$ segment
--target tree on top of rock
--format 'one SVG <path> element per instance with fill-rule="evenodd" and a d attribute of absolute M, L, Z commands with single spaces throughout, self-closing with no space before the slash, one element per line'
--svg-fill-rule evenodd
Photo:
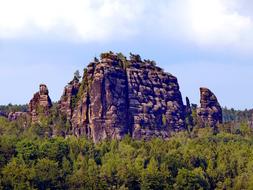
<path fill-rule="evenodd" d="M 77 79 L 79 81 L 81 77 L 80 74 L 79 70 L 76 70 L 74 74 L 74 79 Z"/>
<path fill-rule="evenodd" d="M 130 52 L 130 61 L 137 62 L 142 62 L 141 57 L 140 55 L 136 54 L 134 54 Z"/>

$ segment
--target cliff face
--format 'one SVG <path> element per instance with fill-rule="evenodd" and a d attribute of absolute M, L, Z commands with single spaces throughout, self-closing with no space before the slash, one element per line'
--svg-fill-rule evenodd
<path fill-rule="evenodd" d="M 52 106 L 52 103 L 50 98 L 49 95 L 48 89 L 46 85 L 45 84 L 41 84 L 39 90 L 39 92 L 35 93 L 29 104 L 29 114 L 30 114 L 32 119 L 32 123 L 38 122 L 38 117 L 40 113 L 47 115 L 45 116 L 49 115 L 49 111 Z"/>
<path fill-rule="evenodd" d="M 205 88 L 200 88 L 200 97 L 201 95 L 200 103 L 201 105 L 199 109 L 198 107 L 198 115 L 200 118 L 202 122 L 202 125 L 205 126 L 215 127 L 218 125 L 216 124 L 222 123 L 222 110 L 220 105 L 215 95 L 209 89 Z"/>
<path fill-rule="evenodd" d="M 88 81 L 91 81 L 87 94 L 86 103 L 88 103 L 88 112 L 87 117 L 91 133 L 91 137 L 96 141 L 107 138 L 119 139 L 127 133 L 128 128 L 127 120 L 128 122 L 127 114 L 128 110 L 127 89 L 127 81 L 126 72 L 120 66 L 119 61 L 116 56 L 111 55 L 111 57 L 106 57 L 102 58 L 100 62 L 93 64 L 88 69 Z"/>
<path fill-rule="evenodd" d="M 168 73 L 166 73 L 160 68 L 155 66 L 155 63 L 147 60 L 143 62 L 135 58 L 130 59 L 131 65 L 126 69 L 128 82 L 129 118 L 130 125 L 132 128 L 132 132 L 133 138 L 139 139 L 142 138 L 158 137 L 167 138 L 170 136 L 170 132 L 175 131 L 179 131 L 185 129 L 185 114 L 184 107 L 181 94 L 179 90 L 179 86 L 176 77 L 175 77 Z"/>
<path fill-rule="evenodd" d="M 128 60 L 120 54 L 116 55 L 112 53 L 106 53 L 101 55 L 101 60 L 94 59 L 94 62 L 90 63 L 84 73 L 83 79 L 77 93 L 72 93 L 73 87 L 65 88 L 64 92 L 68 91 L 69 93 L 65 93 L 60 102 L 61 112 L 69 117 L 72 127 L 72 131 L 76 136 L 85 135 L 91 138 L 96 142 L 107 138 L 120 139 L 127 134 L 130 134 L 133 138 L 138 139 L 143 138 L 148 139 L 155 136 L 164 138 L 168 138 L 171 132 L 177 131 L 185 129 L 185 108 L 183 104 L 181 94 L 179 90 L 179 86 L 176 78 L 170 74 L 165 72 L 160 68 L 155 66 L 153 61 L 146 60 L 142 61 L 139 56 L 131 55 L 130 60 Z M 69 100 L 74 97 L 74 104 Z M 64 99 L 67 101 L 62 101 Z"/>

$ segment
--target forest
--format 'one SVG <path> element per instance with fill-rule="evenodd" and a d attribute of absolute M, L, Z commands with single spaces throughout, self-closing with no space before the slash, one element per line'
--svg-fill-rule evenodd
<path fill-rule="evenodd" d="M 11 189 L 24 190 L 37 189 L 41 190 L 54 189 L 89 189 L 93 190 L 108 189 L 137 189 L 176 189 L 180 190 L 187 189 L 221 189 L 253 189 L 253 129 L 250 127 L 249 122 L 245 122 L 246 117 L 239 116 L 236 118 L 244 118 L 240 121 L 234 121 L 226 122 L 220 126 L 215 130 L 211 128 L 202 128 L 195 126 L 190 130 L 178 133 L 172 134 L 169 140 L 164 140 L 155 138 L 149 141 L 139 140 L 134 140 L 127 136 L 122 141 L 112 140 L 106 140 L 99 143 L 95 144 L 90 140 L 85 138 L 76 138 L 75 136 L 61 137 L 49 137 L 46 123 L 29 127 L 23 127 L 24 123 L 22 119 L 10 122 L 5 117 L 0 117 L 0 189 L 8 190 Z M 227 110 L 224 115 L 228 118 L 233 118 L 233 114 L 238 115 L 239 112 Z M 240 115 L 245 115 L 240 112 Z"/>

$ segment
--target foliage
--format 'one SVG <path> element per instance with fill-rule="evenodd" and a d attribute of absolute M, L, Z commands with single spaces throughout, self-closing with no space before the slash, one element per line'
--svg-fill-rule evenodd
<path fill-rule="evenodd" d="M 117 56 L 120 62 L 122 68 L 125 70 L 129 67 L 131 63 L 127 60 L 127 59 L 122 53 L 118 53 Z"/>
<path fill-rule="evenodd" d="M 246 108 L 244 111 L 232 109 L 229 109 L 225 107 L 222 111 L 223 111 L 223 120 L 225 123 L 230 122 L 241 122 L 252 121 L 253 113 L 253 109 L 247 110 Z"/>
<path fill-rule="evenodd" d="M 17 105 L 7 104 L 9 105 L 4 106 L 6 105 L 0 105 L 0 108 L 1 112 L 5 113 L 16 112 L 26 112 L 28 109 L 28 105 Z"/>
<path fill-rule="evenodd" d="M 81 77 L 80 74 L 79 70 L 76 70 L 74 74 L 74 79 L 72 80 L 76 80 L 79 81 Z"/>
<path fill-rule="evenodd" d="M 132 190 L 145 189 L 253 189 L 253 131 L 246 121 L 237 125 L 226 123 L 218 127 L 219 133 L 214 135 L 212 129 L 208 128 L 200 128 L 194 125 L 193 130 L 186 132 L 180 132 L 172 135 L 169 140 L 153 139 L 149 141 L 139 140 L 133 140 L 128 136 L 120 141 L 113 140 L 109 141 L 105 141 L 95 144 L 89 139 L 70 136 L 66 138 L 58 137 L 53 138 L 47 135 L 50 122 L 46 121 L 40 124 L 25 128 L 21 127 L 19 122 L 11 122 L 1 117 L 0 122 L 0 189 L 101 189 L 128 189 Z M 59 127 L 65 123 L 64 118 L 58 122 Z"/>

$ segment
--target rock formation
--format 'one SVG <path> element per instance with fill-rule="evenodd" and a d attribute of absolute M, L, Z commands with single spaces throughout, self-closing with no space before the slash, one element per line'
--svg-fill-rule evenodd
<path fill-rule="evenodd" d="M 71 120 L 73 113 L 73 109 L 75 105 L 75 102 L 74 102 L 77 96 L 78 91 L 80 86 L 79 79 L 75 77 L 74 78 L 69 84 L 64 88 L 64 90 L 63 94 L 59 102 L 59 110 L 63 115 L 64 113 L 67 120 Z"/>
<path fill-rule="evenodd" d="M 41 84 L 39 90 L 39 92 L 35 93 L 29 104 L 29 114 L 30 114 L 32 119 L 32 123 L 38 122 L 38 118 L 39 114 L 49 115 L 49 111 L 52 106 L 52 103 L 50 98 L 49 95 L 48 89 L 46 85 L 45 84 Z"/>
<path fill-rule="evenodd" d="M 179 131 L 185 129 L 185 106 L 184 106 L 176 77 L 164 72 L 161 68 L 155 66 L 155 62 L 147 60 L 142 61 L 140 56 L 131 54 L 129 61 L 121 54 L 115 54 L 110 52 L 102 54 L 100 60 L 96 59 L 91 63 L 88 66 L 84 71 L 83 79 L 80 86 L 78 82 L 70 84 L 65 88 L 64 93 L 59 104 L 62 114 L 66 115 L 71 122 L 73 133 L 78 136 L 85 135 L 91 138 L 96 142 L 103 139 L 121 139 L 124 135 L 129 134 L 135 139 L 139 139 L 143 138 L 148 139 L 155 137 L 169 138 L 171 132 Z"/>
<path fill-rule="evenodd" d="M 138 58 L 131 56 L 130 62 L 130 66 L 126 69 L 128 82 L 129 118 L 130 125 L 132 128 L 132 134 L 135 139 L 157 137 L 168 138 L 171 131 L 179 131 L 185 129 L 185 112 L 181 94 L 179 90 L 179 86 L 176 77 L 164 72 L 161 68 L 155 66 L 154 62 L 147 60 L 143 62 Z"/>
<path fill-rule="evenodd" d="M 205 88 L 200 88 L 200 97 L 201 95 L 200 103 L 201 105 L 199 109 L 198 107 L 198 116 L 199 116 L 203 126 L 217 127 L 217 124 L 222 123 L 222 110 L 220 105 L 216 97 L 209 89 Z"/>
<path fill-rule="evenodd" d="M 135 139 L 150 139 L 154 137 L 159 137 L 164 139 L 168 139 L 172 133 L 184 130 L 191 130 L 199 120 L 202 127 L 208 126 L 215 127 L 222 122 L 222 110 L 215 95 L 208 88 L 200 88 L 201 100 L 200 99 L 201 107 L 191 105 L 189 99 L 186 97 L 186 105 L 183 104 L 182 98 L 177 78 L 169 73 L 164 72 L 161 68 L 157 67 L 155 61 L 146 60 L 142 60 L 139 55 L 130 54 L 130 58 L 128 59 L 120 53 L 116 54 L 110 52 L 101 54 L 100 59 L 95 58 L 84 70 L 83 78 L 80 82 L 79 72 L 75 74 L 74 78 L 64 89 L 63 94 L 58 104 L 57 109 L 50 109 L 52 105 L 47 86 L 43 84 L 40 85 L 39 92 L 35 93 L 29 104 L 28 113 L 20 112 L 0 113 L 0 115 L 5 117 L 12 121 L 16 120 L 21 117 L 25 117 L 25 121 L 24 127 L 31 119 L 32 123 L 40 122 L 40 118 L 44 116 L 53 116 L 49 126 L 54 135 L 65 135 L 85 136 L 92 139 L 96 142 L 105 139 L 122 139 L 125 135 L 129 135 Z M 65 127 L 61 129 L 61 126 L 65 123 Z"/>

